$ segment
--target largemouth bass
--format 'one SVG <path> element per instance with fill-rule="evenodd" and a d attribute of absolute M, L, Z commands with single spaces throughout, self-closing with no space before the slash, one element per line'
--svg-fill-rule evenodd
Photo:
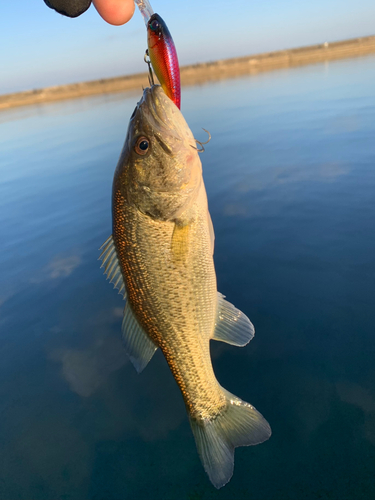
<path fill-rule="evenodd" d="M 122 330 L 125 349 L 138 372 L 142 371 L 150 360 L 157 348 L 161 349 L 183 396 L 199 454 L 205 470 L 214 486 L 220 488 L 230 480 L 233 472 L 235 447 L 261 443 L 270 437 L 271 431 L 268 423 L 255 408 L 222 388 L 215 377 L 210 356 L 209 343 L 212 339 L 239 346 L 245 346 L 254 335 L 254 329 L 249 319 L 218 293 L 213 259 L 214 233 L 208 208 L 201 164 L 193 136 L 182 114 L 158 85 L 146 89 L 131 118 L 124 146 L 114 175 L 112 199 L 113 231 L 103 246 L 101 257 L 106 274 L 127 300 L 124 311 Z"/>

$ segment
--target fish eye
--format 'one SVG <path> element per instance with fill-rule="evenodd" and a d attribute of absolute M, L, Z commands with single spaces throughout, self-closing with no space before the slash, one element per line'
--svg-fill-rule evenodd
<path fill-rule="evenodd" d="M 160 26 L 159 22 L 155 19 L 149 24 L 151 25 L 149 25 L 152 31 L 157 31 L 160 27 Z"/>
<path fill-rule="evenodd" d="M 134 147 L 135 152 L 140 155 L 145 155 L 147 152 L 149 148 L 149 140 L 145 137 L 143 136 L 139 138 L 138 139 Z"/>

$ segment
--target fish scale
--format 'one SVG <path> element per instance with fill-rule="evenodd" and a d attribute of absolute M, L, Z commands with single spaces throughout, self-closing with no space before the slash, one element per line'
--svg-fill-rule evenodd
<path fill-rule="evenodd" d="M 212 307 L 216 298 L 216 281 L 212 258 L 202 251 L 202 247 L 196 247 L 195 254 L 191 256 L 195 265 L 187 266 L 183 262 L 178 266 L 173 262 L 169 242 L 172 238 L 174 224 L 170 222 L 154 222 L 123 203 L 122 208 L 124 217 L 114 218 L 114 237 L 125 242 L 118 256 L 125 271 L 129 301 L 141 324 L 149 330 L 152 340 L 160 347 L 183 394 L 185 402 L 192 414 L 206 418 L 213 417 L 218 410 L 225 405 L 225 401 L 212 369 L 209 350 L 209 340 L 212 335 L 215 321 L 216 308 Z M 193 238 L 209 241 L 208 229 L 198 220 L 193 229 Z M 207 309 L 206 304 L 211 304 L 211 310 Z M 215 413 L 209 411 L 215 407 Z M 114 195 L 118 200 L 121 195 Z M 159 291 L 156 298 L 155 290 Z"/>

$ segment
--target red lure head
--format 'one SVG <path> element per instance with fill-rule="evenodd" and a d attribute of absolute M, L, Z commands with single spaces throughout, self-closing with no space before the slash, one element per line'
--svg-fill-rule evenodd
<path fill-rule="evenodd" d="M 148 52 L 153 69 L 164 91 L 167 95 L 176 105 L 180 109 L 181 94 L 180 75 L 179 66 L 176 49 L 171 35 L 163 19 L 157 14 L 153 14 L 149 20 L 147 25 L 148 41 Z"/>

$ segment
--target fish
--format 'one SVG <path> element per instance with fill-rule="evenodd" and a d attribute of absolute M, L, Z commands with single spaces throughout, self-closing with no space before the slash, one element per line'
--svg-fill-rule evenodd
<path fill-rule="evenodd" d="M 271 437 L 271 429 L 264 417 L 251 405 L 224 389 L 215 378 L 210 355 L 210 339 L 244 347 L 254 336 L 254 328 L 248 317 L 218 293 L 213 256 L 214 250 L 214 231 L 209 211 L 200 160 L 193 135 L 181 112 L 158 85 L 146 88 L 131 117 L 125 142 L 114 174 L 112 196 L 112 234 L 102 246 L 101 258 L 107 277 L 126 299 L 122 324 L 122 336 L 125 349 L 136 370 L 140 372 L 145 368 L 157 349 L 161 350 L 182 393 L 200 459 L 211 482 L 217 488 L 224 486 L 233 475 L 235 447 L 259 444 Z"/>
<path fill-rule="evenodd" d="M 148 54 L 155 73 L 165 93 L 174 103 L 180 110 L 181 104 L 181 93 L 180 72 L 177 52 L 171 35 L 165 22 L 157 13 L 152 14 L 147 23 L 147 32 Z"/>

